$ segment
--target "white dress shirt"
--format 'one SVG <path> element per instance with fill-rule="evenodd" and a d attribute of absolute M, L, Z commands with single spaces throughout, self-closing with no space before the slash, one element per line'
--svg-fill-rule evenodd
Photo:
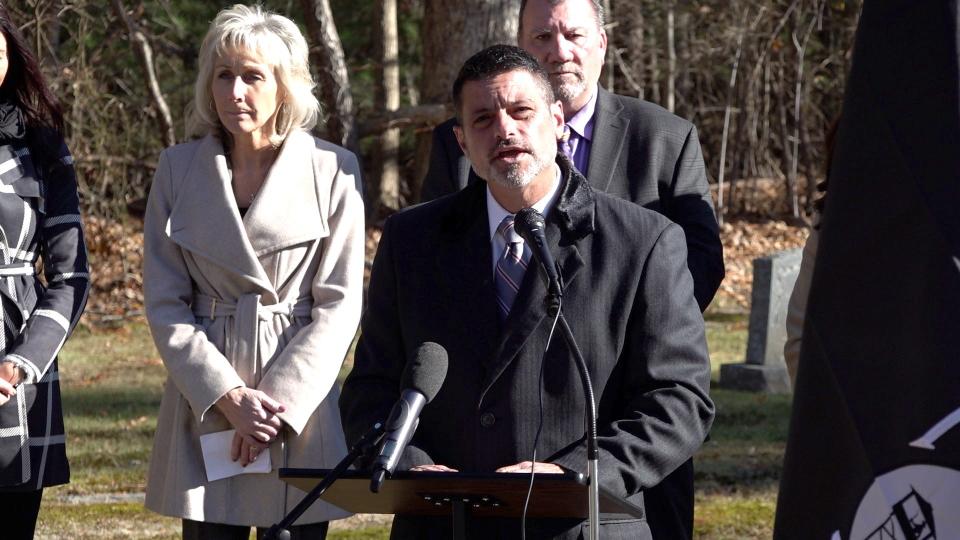
<path fill-rule="evenodd" d="M 502 207 L 495 199 L 490 190 L 488 185 L 486 190 L 487 210 L 492 250 L 491 255 L 491 272 L 495 274 L 497 263 L 506 246 L 506 241 L 497 233 L 497 229 L 505 217 L 512 214 Z M 561 183 L 561 172 L 559 166 L 554 163 L 555 176 L 554 181 L 549 190 L 542 198 L 531 206 L 546 217 L 556 201 Z"/>

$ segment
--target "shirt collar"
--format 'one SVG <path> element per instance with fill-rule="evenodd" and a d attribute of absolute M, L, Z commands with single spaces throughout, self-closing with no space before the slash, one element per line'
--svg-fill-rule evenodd
<path fill-rule="evenodd" d="M 488 220 L 491 239 L 495 238 L 497 229 L 502 221 L 505 217 L 512 214 L 502 207 L 493 196 L 488 185 L 486 189 L 486 193 Z M 559 194 L 562 176 L 561 170 L 558 165 L 554 163 L 555 177 L 552 185 L 549 191 L 538 201 L 531 206 L 545 217 L 554 205 Z"/>
<path fill-rule="evenodd" d="M 582 138 L 592 141 L 592 136 L 594 124 L 594 115 L 598 94 L 596 88 L 591 97 L 585 105 L 571 117 L 567 124 L 574 132 Z"/>

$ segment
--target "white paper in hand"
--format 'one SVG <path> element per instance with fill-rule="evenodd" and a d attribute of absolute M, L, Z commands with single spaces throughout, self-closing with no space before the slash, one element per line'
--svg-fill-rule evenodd
<path fill-rule="evenodd" d="M 269 473 L 271 469 L 270 451 L 262 451 L 256 460 L 244 467 L 237 461 L 232 461 L 230 455 L 232 442 L 235 431 L 234 429 L 202 435 L 200 441 L 208 482 L 241 474 L 260 473 Z"/>

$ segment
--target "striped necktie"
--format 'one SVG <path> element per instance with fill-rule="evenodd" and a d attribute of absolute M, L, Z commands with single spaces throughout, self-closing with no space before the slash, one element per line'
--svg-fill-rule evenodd
<path fill-rule="evenodd" d="M 495 271 L 494 282 L 498 306 L 501 319 L 505 320 L 509 313 L 515 299 L 531 256 L 531 251 L 526 249 L 522 237 L 514 230 L 514 215 L 507 215 L 497 228 L 497 232 L 505 241 L 505 247 L 497 262 Z"/>
<path fill-rule="evenodd" d="M 572 130 L 568 124 L 564 124 L 563 133 L 558 141 L 560 149 L 572 162 L 574 158 L 573 153 L 573 142 L 570 140 L 573 134 Z"/>

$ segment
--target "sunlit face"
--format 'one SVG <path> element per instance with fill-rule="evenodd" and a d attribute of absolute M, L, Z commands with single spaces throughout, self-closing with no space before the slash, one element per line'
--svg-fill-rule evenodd
<path fill-rule="evenodd" d="M 226 130 L 236 137 L 247 135 L 270 137 L 274 132 L 274 117 L 278 109 L 279 95 L 279 86 L 272 68 L 259 57 L 247 51 L 230 51 L 217 58 L 214 68 L 212 86 L 212 94 L 219 119 Z"/>
<path fill-rule="evenodd" d="M 0 86 L 2 86 L 8 72 L 9 64 L 7 45 L 7 40 L 3 32 L 0 32 Z"/>
<path fill-rule="evenodd" d="M 484 179 L 510 189 L 524 188 L 555 160 L 558 137 L 562 134 L 563 124 L 562 109 L 559 102 L 547 103 L 534 76 L 522 69 L 497 75 L 487 80 L 465 82 L 461 94 L 461 111 L 462 125 L 455 127 L 455 135 L 477 174 Z"/>
<path fill-rule="evenodd" d="M 557 97 L 567 109 L 573 104 L 582 107 L 593 93 L 603 66 L 607 42 L 606 34 L 597 25 L 597 15 L 589 0 L 567 0 L 552 6 L 548 0 L 529 0 L 522 15 L 522 30 L 519 37 L 519 45 L 533 55 L 550 75 L 551 84 Z"/>

